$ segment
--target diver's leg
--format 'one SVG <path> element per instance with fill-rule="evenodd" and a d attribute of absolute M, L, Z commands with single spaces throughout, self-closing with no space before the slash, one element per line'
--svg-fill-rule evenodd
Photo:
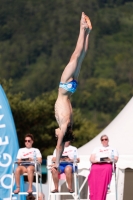
<path fill-rule="evenodd" d="M 83 12 L 82 14 L 80 24 L 80 30 L 78 39 L 76 47 L 72 55 L 68 64 L 65 68 L 61 77 L 61 82 L 67 82 L 71 81 L 74 77 L 75 80 L 77 80 L 81 66 L 82 62 L 84 58 L 88 48 L 89 34 L 89 30 L 91 30 L 91 22 L 89 27 L 87 22 L 86 21 L 86 16 Z"/>
<path fill-rule="evenodd" d="M 59 128 L 55 130 L 55 133 L 58 139 L 57 141 L 56 150 L 56 157 L 55 164 L 51 167 L 55 167 L 58 168 L 59 167 L 60 159 L 64 150 L 64 145 L 65 143 L 63 141 L 64 135 L 61 130 L 60 128 Z"/>
<path fill-rule="evenodd" d="M 74 80 L 78 80 L 79 75 L 81 67 L 83 60 L 84 59 L 88 49 L 89 40 L 89 36 L 90 30 L 88 29 L 87 28 L 86 33 L 85 39 L 84 48 L 81 55 L 79 60 L 78 61 L 76 69 L 73 76 Z"/>

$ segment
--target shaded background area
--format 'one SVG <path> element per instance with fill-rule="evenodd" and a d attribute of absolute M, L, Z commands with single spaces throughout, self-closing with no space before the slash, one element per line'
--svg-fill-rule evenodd
<path fill-rule="evenodd" d="M 86 143 L 99 133 L 116 116 L 133 95 L 133 47 L 133 0 L 88 0 L 90 1 L 80 0 L 73 1 L 67 0 L 58 0 L 54 1 L 40 0 L 18 0 L 0 0 L 0 81 L 6 93 L 9 100 L 15 121 L 20 147 L 24 147 L 24 135 L 30 131 L 35 137 L 35 141 L 34 146 L 40 149 L 44 158 L 54 150 L 56 143 L 54 130 L 57 126 L 54 116 L 54 103 L 56 99 L 60 76 L 72 53 L 75 47 L 79 31 L 79 23 L 82 10 L 88 14 L 92 22 L 93 29 L 90 35 L 90 39 L 89 50 L 83 63 L 79 79 L 79 86 L 76 93 L 72 97 L 72 103 L 74 110 L 74 128 L 75 140 L 73 144 L 79 147 Z"/>

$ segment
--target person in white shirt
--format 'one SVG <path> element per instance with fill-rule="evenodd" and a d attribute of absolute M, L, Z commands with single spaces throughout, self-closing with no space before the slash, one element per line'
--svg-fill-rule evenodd
<path fill-rule="evenodd" d="M 118 160 L 118 153 L 116 149 L 112 147 L 109 146 L 109 139 L 107 135 L 102 135 L 100 139 L 102 144 L 102 146 L 98 147 L 93 150 L 91 155 L 90 157 L 90 161 L 92 164 L 89 176 L 88 177 L 88 182 L 90 194 L 90 200 L 97 200 L 95 199 L 101 200 L 106 199 L 107 190 L 111 180 L 113 167 L 112 164 L 116 163 Z"/>
<path fill-rule="evenodd" d="M 76 157 L 76 162 L 78 163 L 80 160 L 78 155 L 77 148 L 73 146 L 70 145 L 70 141 L 66 141 L 68 142 L 65 142 L 65 147 L 60 160 L 59 171 L 54 168 L 51 169 L 51 171 L 55 187 L 56 188 L 52 191 L 50 192 L 54 193 L 58 192 L 58 187 L 59 179 L 58 175 L 64 173 L 65 173 L 66 177 L 66 180 L 68 184 L 68 190 L 71 194 L 72 193 L 74 192 L 72 188 L 72 176 L 73 170 L 74 154 Z M 55 148 L 53 155 L 53 159 L 52 157 L 53 164 L 56 160 L 56 149 Z"/>
<path fill-rule="evenodd" d="M 16 186 L 16 190 L 14 190 L 14 193 L 17 194 L 20 192 L 20 175 L 24 174 L 22 173 L 26 173 L 28 174 L 28 178 L 29 186 L 27 193 L 32 193 L 32 185 L 34 173 L 35 169 L 34 162 L 32 162 L 35 158 L 40 164 L 42 161 L 42 156 L 39 149 L 35 148 L 32 147 L 33 143 L 34 143 L 34 139 L 33 135 L 29 133 L 25 137 L 25 147 L 18 150 L 17 158 L 18 162 L 18 167 L 16 168 L 15 175 Z M 25 162 L 26 160 L 27 162 L 27 163 Z"/>

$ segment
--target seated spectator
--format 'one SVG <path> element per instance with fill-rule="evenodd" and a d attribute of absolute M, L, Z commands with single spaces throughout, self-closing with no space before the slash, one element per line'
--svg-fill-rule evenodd
<path fill-rule="evenodd" d="M 88 177 L 88 182 L 90 194 L 90 200 L 105 200 L 106 198 L 108 187 L 110 184 L 112 176 L 112 172 L 114 165 L 111 165 L 118 161 L 118 154 L 117 150 L 109 146 L 109 139 L 107 135 L 102 135 L 100 139 L 101 139 L 102 146 L 95 148 L 92 153 L 90 157 L 90 161 L 92 164 L 89 176 Z"/>
<path fill-rule="evenodd" d="M 20 175 L 24 174 L 22 173 L 27 173 L 28 175 L 28 179 L 29 187 L 27 192 L 30 193 L 32 193 L 32 185 L 34 174 L 35 169 L 34 162 L 30 162 L 33 161 L 34 161 L 35 157 L 36 159 L 40 164 L 42 161 L 42 156 L 39 150 L 40 149 L 34 148 L 32 146 L 34 142 L 34 139 L 32 134 L 27 134 L 25 137 L 25 146 L 24 148 L 20 148 L 17 155 L 18 165 L 17 169 L 16 167 L 15 175 L 16 187 L 17 187 L 15 191 L 13 192 L 16 194 L 20 192 Z M 27 162 L 27 163 L 25 162 L 26 160 Z"/>
<path fill-rule="evenodd" d="M 51 171 L 55 187 L 56 188 L 52 191 L 50 192 L 54 193 L 58 192 L 58 187 L 59 179 L 58 175 L 64 173 L 65 173 L 66 177 L 66 180 L 68 184 L 68 190 L 71 194 L 72 193 L 74 192 L 72 188 L 72 180 L 73 174 L 72 176 L 73 170 L 73 164 L 74 158 L 74 154 L 76 154 L 76 158 L 77 158 L 76 162 L 79 162 L 78 154 L 77 149 L 76 147 L 70 145 L 70 141 L 66 141 L 68 142 L 65 142 L 65 147 L 60 160 L 59 171 L 58 171 L 56 167 L 52 167 Z M 53 164 L 56 160 L 56 149 L 55 148 L 53 155 L 53 159 L 52 157 Z"/>

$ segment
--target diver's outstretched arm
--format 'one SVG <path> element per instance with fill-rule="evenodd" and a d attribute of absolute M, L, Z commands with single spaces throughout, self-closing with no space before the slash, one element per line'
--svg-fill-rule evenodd
<path fill-rule="evenodd" d="M 63 142 L 63 139 L 67 130 L 67 123 L 66 123 L 62 125 L 61 128 L 62 129 L 58 129 L 58 133 L 57 137 L 58 137 L 56 149 L 56 159 L 55 166 L 58 168 L 62 154 L 64 150 L 64 146 L 65 142 Z"/>

